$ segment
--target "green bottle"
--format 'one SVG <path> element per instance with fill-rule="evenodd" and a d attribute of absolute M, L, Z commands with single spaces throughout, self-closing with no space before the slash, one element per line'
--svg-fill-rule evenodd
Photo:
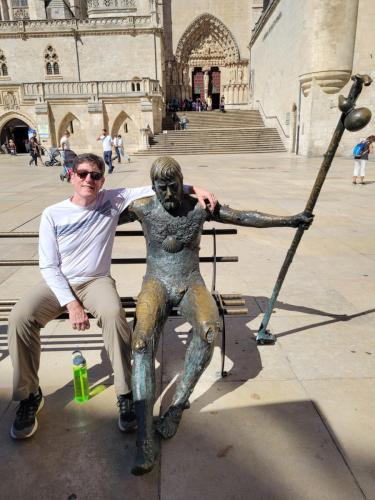
<path fill-rule="evenodd" d="M 83 403 L 89 399 L 89 393 L 88 378 L 86 361 L 82 354 L 78 349 L 72 353 L 73 359 L 73 366 L 74 388 L 74 398 L 76 402 Z"/>

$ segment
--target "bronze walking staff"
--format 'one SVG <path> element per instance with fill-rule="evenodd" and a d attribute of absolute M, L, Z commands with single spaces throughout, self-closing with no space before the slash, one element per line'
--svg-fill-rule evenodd
<path fill-rule="evenodd" d="M 316 179 L 305 208 L 304 212 L 307 216 L 311 216 L 327 174 L 345 129 L 352 131 L 358 131 L 367 125 L 371 118 L 371 113 L 369 109 L 365 108 L 361 108 L 355 109 L 355 103 L 362 90 L 363 85 L 368 86 L 372 83 L 372 79 L 367 75 L 355 75 L 351 77 L 354 82 L 350 90 L 347 98 L 341 95 L 339 97 L 339 108 L 342 112 L 330 143 L 320 168 Z M 280 271 L 256 338 L 258 344 L 273 344 L 277 338 L 266 330 L 276 301 L 288 270 L 292 262 L 297 249 L 306 228 L 300 225 L 297 230 Z"/>

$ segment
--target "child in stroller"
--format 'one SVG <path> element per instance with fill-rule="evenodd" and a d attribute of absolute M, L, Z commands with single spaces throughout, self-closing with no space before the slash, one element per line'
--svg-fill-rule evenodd
<path fill-rule="evenodd" d="M 71 175 L 73 171 L 73 162 L 75 157 L 77 156 L 75 152 L 69 149 L 65 149 L 62 156 L 63 158 L 63 165 L 60 174 L 60 181 L 64 181 L 65 178 L 68 182 L 70 182 Z"/>
<path fill-rule="evenodd" d="M 48 158 L 45 162 L 45 166 L 61 166 L 61 163 L 58 157 L 61 156 L 58 148 L 49 148 L 46 152 Z"/>

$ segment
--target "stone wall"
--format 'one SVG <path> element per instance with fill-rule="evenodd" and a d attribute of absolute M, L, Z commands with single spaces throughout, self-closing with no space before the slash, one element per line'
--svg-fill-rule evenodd
<path fill-rule="evenodd" d="M 44 146 L 55 146 L 67 125 L 73 123 L 72 143 L 76 149 L 100 151 L 100 144 L 95 140 L 103 126 L 113 134 L 120 133 L 131 150 L 137 150 L 143 142 L 145 129 L 153 133 L 161 132 L 162 112 L 163 108 L 160 81 L 162 72 L 161 49 L 161 33 L 151 16 L 128 16 L 117 19 L 102 18 L 79 21 L 72 19 L 0 23 L 0 53 L 5 59 L 8 75 L 0 75 L 0 120 L 3 127 L 10 118 L 19 118 L 34 129 L 48 131 L 48 138 L 44 139 Z M 47 75 L 45 54 L 47 47 L 52 47 L 59 69 L 58 74 Z M 152 2 L 148 0 L 138 3 L 145 13 Z"/>
<path fill-rule="evenodd" d="M 267 124 L 277 126 L 288 149 L 293 152 L 298 146 L 298 153 L 305 155 L 319 155 L 325 152 L 340 115 L 337 105 L 339 94 L 347 94 L 350 87 L 350 75 L 357 72 L 374 74 L 375 65 L 371 53 L 374 46 L 374 37 L 375 3 L 369 0 L 336 0 L 327 3 L 322 0 L 311 0 L 308 4 L 295 0 L 281 0 L 273 2 L 270 14 L 263 24 L 261 19 L 255 29 L 251 44 L 251 76 L 250 89 L 252 106 L 261 109 Z M 357 134 L 345 133 L 338 154 L 350 155 L 352 146 L 359 136 L 368 136 L 373 128 L 372 122 L 367 128 Z M 375 85 L 365 89 L 357 105 L 362 104 L 374 109 Z"/>
<path fill-rule="evenodd" d="M 8 80 L 17 82 L 40 81 L 51 79 L 70 81 L 78 80 L 80 75 L 80 80 L 124 80 L 131 79 L 135 76 L 154 78 L 161 74 L 161 61 L 160 34 L 154 30 L 150 25 L 147 29 L 135 31 L 130 29 L 125 25 L 118 25 L 115 20 L 102 24 L 96 23 L 94 19 L 86 26 L 83 22 L 76 26 L 72 21 L 50 22 L 26 22 L 26 31 L 21 27 L 4 23 L 0 27 L 0 48 L 7 60 L 8 66 Z M 51 77 L 46 75 L 44 55 L 47 46 L 52 46 L 55 50 L 58 57 L 60 75 Z"/>

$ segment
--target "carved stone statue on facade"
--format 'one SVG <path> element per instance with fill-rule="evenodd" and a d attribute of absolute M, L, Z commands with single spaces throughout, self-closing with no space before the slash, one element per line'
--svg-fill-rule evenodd
<path fill-rule="evenodd" d="M 14 110 L 19 108 L 17 101 L 15 94 L 11 92 L 7 92 L 6 94 L 3 94 L 3 101 L 4 109 L 7 110 Z"/>
<path fill-rule="evenodd" d="M 244 73 L 244 68 L 241 64 L 241 66 L 239 66 L 238 73 L 238 77 L 239 83 L 243 83 Z"/>
<path fill-rule="evenodd" d="M 173 307 L 179 307 L 182 315 L 193 327 L 193 336 L 186 353 L 184 369 L 177 386 L 171 405 L 156 425 L 156 431 L 164 439 L 171 438 L 176 432 L 184 410 L 189 405 L 188 400 L 196 384 L 212 357 L 215 339 L 220 327 L 217 307 L 201 276 L 199 266 L 199 247 L 203 224 L 209 220 L 249 227 L 295 227 L 310 224 L 312 219 L 302 214 L 291 216 L 276 216 L 252 211 L 236 210 L 218 203 L 212 213 L 202 208 L 195 199 L 183 193 L 183 176 L 179 165 L 172 157 L 160 157 L 152 165 L 151 178 L 155 196 L 134 201 L 123 214 L 120 223 L 138 220 L 142 224 L 147 246 L 147 267 L 136 309 L 137 321 L 133 337 L 133 394 L 138 425 L 137 448 L 133 474 L 139 475 L 152 470 L 157 454 L 156 450 L 153 417 L 153 410 L 155 399 L 155 358 L 158 342 L 169 313 Z"/>

